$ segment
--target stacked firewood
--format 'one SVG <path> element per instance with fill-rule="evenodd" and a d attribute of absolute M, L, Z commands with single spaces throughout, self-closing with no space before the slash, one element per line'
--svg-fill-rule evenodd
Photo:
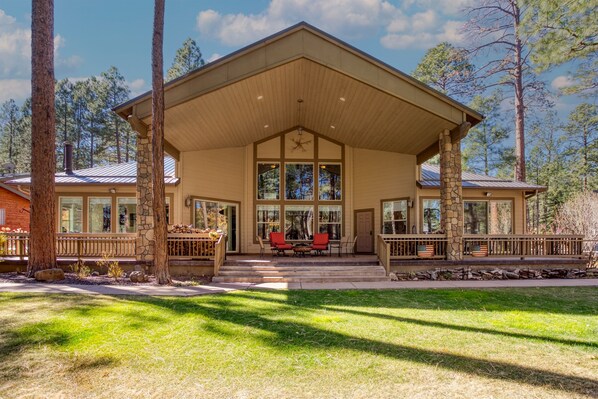
<path fill-rule="evenodd" d="M 168 231 L 169 233 L 178 234 L 188 234 L 209 233 L 211 229 L 201 229 L 195 228 L 191 225 L 177 224 L 170 226 Z"/>

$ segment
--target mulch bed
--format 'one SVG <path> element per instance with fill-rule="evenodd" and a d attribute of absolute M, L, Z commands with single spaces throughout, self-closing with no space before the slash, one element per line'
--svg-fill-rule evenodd
<path fill-rule="evenodd" d="M 149 275 L 149 281 L 142 283 L 135 283 L 130 281 L 128 277 L 123 277 L 116 280 L 105 275 L 81 277 L 74 273 L 65 273 L 65 279 L 57 281 L 38 281 L 33 278 L 27 277 L 24 273 L 11 272 L 6 273 L 0 273 L 0 282 L 4 283 L 8 282 L 15 283 L 33 283 L 56 284 L 96 285 L 158 285 L 153 275 Z M 172 279 L 174 286 L 192 286 L 208 284 L 212 278 L 205 276 L 195 277 L 182 280 Z"/>

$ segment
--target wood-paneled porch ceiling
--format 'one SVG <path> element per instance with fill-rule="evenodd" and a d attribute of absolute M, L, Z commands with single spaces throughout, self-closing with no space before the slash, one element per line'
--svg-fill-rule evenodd
<path fill-rule="evenodd" d="M 179 151 L 188 151 L 243 146 L 297 126 L 303 127 L 354 147 L 397 152 L 418 155 L 438 141 L 438 134 L 444 129 L 452 129 L 463 122 L 477 123 L 482 119 L 481 115 L 359 51 L 306 24 L 302 23 L 199 69 L 167 85 L 165 89 L 166 110 L 165 117 L 165 139 Z M 147 93 L 118 107 L 114 110 L 124 118 L 134 114 L 148 126 L 151 122 L 151 93 Z"/>

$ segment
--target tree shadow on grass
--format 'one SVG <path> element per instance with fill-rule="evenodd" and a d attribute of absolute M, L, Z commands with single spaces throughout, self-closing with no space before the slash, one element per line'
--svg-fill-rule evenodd
<path fill-rule="evenodd" d="M 479 333 L 516 338 L 543 341 L 553 343 L 575 346 L 583 346 L 593 348 L 598 348 L 598 342 L 591 342 L 576 340 L 558 338 L 499 330 L 487 328 L 453 324 L 392 315 L 374 312 L 369 312 L 346 308 L 327 303 L 320 306 L 312 306 L 311 309 L 321 309 L 367 317 L 371 317 L 399 322 L 421 325 L 427 327 L 434 327 L 458 331 Z M 288 305 L 287 301 L 268 298 L 262 295 L 257 295 L 246 291 L 238 294 L 239 295 L 249 299 L 269 302 L 284 305 Z"/>
<path fill-rule="evenodd" d="M 138 298 L 143 302 L 149 301 L 154 305 L 167 308 L 181 314 L 191 313 L 206 318 L 245 326 L 249 325 L 270 333 L 257 339 L 272 347 L 287 351 L 289 347 L 306 347 L 324 349 L 348 349 L 363 353 L 423 364 L 482 377 L 536 386 L 543 386 L 562 391 L 581 394 L 598 398 L 598 381 L 583 377 L 574 376 L 497 361 L 487 360 L 466 356 L 394 344 L 321 329 L 305 323 L 290 321 L 272 320 L 247 308 L 241 309 L 231 309 L 226 300 L 221 302 L 215 298 L 209 301 L 210 307 L 203 306 L 199 301 L 182 303 L 173 309 L 172 302 L 180 302 L 182 299 L 163 299 L 155 298 Z"/>

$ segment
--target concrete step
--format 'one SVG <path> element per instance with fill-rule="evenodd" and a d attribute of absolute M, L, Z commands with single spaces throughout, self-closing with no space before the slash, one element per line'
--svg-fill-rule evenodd
<path fill-rule="evenodd" d="M 378 261 L 365 261 L 353 260 L 349 261 L 329 260 L 314 260 L 294 259 L 292 260 L 274 260 L 270 261 L 254 260 L 225 260 L 224 266 L 244 266 L 248 265 L 255 266 L 342 266 L 349 265 L 372 266 L 380 265 Z"/>
<path fill-rule="evenodd" d="M 363 265 L 345 264 L 341 266 L 329 265 L 301 265 L 295 264 L 282 266 L 278 265 L 228 265 L 222 266 L 219 272 L 219 276 L 213 278 L 213 282 L 243 282 L 254 283 L 277 282 L 337 282 L 376 281 L 388 281 L 384 268 L 378 265 Z"/>
<path fill-rule="evenodd" d="M 221 266 L 220 270 L 239 271 L 261 271 L 259 270 L 268 271 L 274 270 L 285 271 L 303 271 L 301 270 L 310 271 L 340 271 L 357 270 L 370 271 L 379 269 L 382 267 L 378 265 L 355 265 L 333 266 L 307 266 L 301 265 L 291 266 L 257 265 L 248 266 L 246 265 L 225 265 Z"/>
<path fill-rule="evenodd" d="M 303 283 L 312 282 L 325 283 L 344 282 L 373 282 L 390 281 L 389 277 L 363 276 L 358 277 L 348 276 L 323 277 L 248 277 L 226 276 L 213 277 L 213 282 L 222 283 L 257 283 L 280 282 L 305 282 Z"/>
<path fill-rule="evenodd" d="M 371 276 L 386 276 L 384 270 L 377 271 L 373 271 L 365 273 L 361 271 L 352 272 L 348 271 L 343 272 L 341 271 L 330 272 L 312 271 L 257 271 L 248 272 L 236 271 L 220 271 L 218 276 L 250 276 L 254 277 L 263 276 L 275 276 L 292 277 L 296 276 L 301 277 L 306 277 L 349 276 L 359 277 L 360 276 L 366 277 Z"/>

